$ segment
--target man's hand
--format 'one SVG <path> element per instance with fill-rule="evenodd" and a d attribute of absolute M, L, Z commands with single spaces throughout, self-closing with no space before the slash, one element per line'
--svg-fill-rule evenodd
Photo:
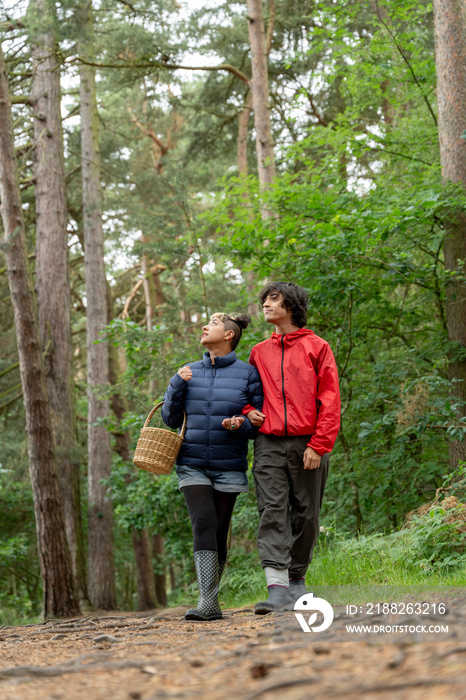
<path fill-rule="evenodd" d="M 189 381 L 192 377 L 192 371 L 190 367 L 188 366 L 184 366 L 179 369 L 177 373 L 180 377 L 186 381 Z"/>
<path fill-rule="evenodd" d="M 307 447 L 304 453 L 303 457 L 304 469 L 309 470 L 315 469 L 319 467 L 321 460 L 321 456 L 310 447 Z"/>
<path fill-rule="evenodd" d="M 232 416 L 234 417 L 224 419 L 222 422 L 222 426 L 226 429 L 229 430 L 233 430 L 233 431 L 237 429 L 243 424 L 244 420 L 244 416 Z"/>
<path fill-rule="evenodd" d="M 254 409 L 247 414 L 247 417 L 253 426 L 258 427 L 260 427 L 263 423 L 265 419 L 265 414 L 264 414 L 258 410 Z"/>

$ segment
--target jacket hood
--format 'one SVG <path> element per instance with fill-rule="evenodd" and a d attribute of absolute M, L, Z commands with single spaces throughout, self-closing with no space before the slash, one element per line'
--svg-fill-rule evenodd
<path fill-rule="evenodd" d="M 272 333 L 271 340 L 276 344 L 281 344 L 282 338 L 285 345 L 290 345 L 297 340 L 304 336 L 315 335 L 313 331 L 305 328 L 302 328 L 292 332 L 282 335 L 280 335 L 275 332 Z"/>
<path fill-rule="evenodd" d="M 210 368 L 214 367 L 217 368 L 221 367 L 225 367 L 232 364 L 236 361 L 236 353 L 233 351 L 224 356 L 220 357 L 215 357 L 214 365 L 212 365 L 210 354 L 207 350 L 203 356 L 202 361 L 205 366 Z"/>

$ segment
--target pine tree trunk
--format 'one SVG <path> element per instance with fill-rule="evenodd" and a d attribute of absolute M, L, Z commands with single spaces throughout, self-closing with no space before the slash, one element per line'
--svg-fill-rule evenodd
<path fill-rule="evenodd" d="M 268 90 L 267 46 L 262 9 L 262 0 L 247 0 L 249 35 L 251 51 L 251 60 L 252 76 L 250 84 L 252 95 L 252 102 L 254 113 L 254 122 L 256 133 L 256 147 L 259 181 L 262 189 L 267 188 L 273 181 L 275 177 L 275 170 L 274 147 L 271 126 Z"/>
<path fill-rule="evenodd" d="M 152 540 L 152 547 L 154 558 L 156 562 L 158 571 L 155 575 L 155 587 L 157 602 L 163 607 L 167 607 L 166 576 L 166 568 L 163 564 L 164 546 L 164 538 L 158 534 L 154 534 Z"/>
<path fill-rule="evenodd" d="M 0 46 L 0 186 L 1 210 L 5 234 L 4 251 L 15 321 L 26 422 L 29 464 L 33 495 L 39 555 L 44 591 L 43 616 L 71 616 L 80 614 L 73 575 L 70 554 L 65 531 L 64 516 L 56 468 L 52 424 L 49 407 L 37 316 L 37 311 L 28 263 L 24 228 L 14 149 L 14 141 L 8 83 L 2 50 Z"/>
<path fill-rule="evenodd" d="M 112 505 L 106 494 L 106 487 L 99 482 L 110 475 L 111 461 L 110 434 L 103 423 L 109 417 L 109 400 L 103 395 L 109 383 L 108 348 L 100 334 L 107 321 L 106 280 L 104 262 L 98 121 L 95 81 L 95 70 L 91 65 L 80 64 L 81 138 L 84 254 L 87 309 L 87 370 L 88 392 L 88 488 L 89 510 L 88 538 L 89 560 L 89 593 L 92 604 L 98 608 L 107 610 L 116 608 Z M 92 8 L 89 2 L 83 9 L 81 57 L 91 58 L 92 46 Z"/>
<path fill-rule="evenodd" d="M 248 176 L 247 148 L 248 126 L 252 108 L 252 95 L 250 92 L 248 97 L 241 112 L 238 117 L 237 159 L 239 175 L 245 181 Z M 246 282 L 249 299 L 247 310 L 251 316 L 258 316 L 260 312 L 260 308 L 258 303 L 251 300 L 255 297 L 256 283 L 255 273 L 249 270 L 246 274 Z M 250 191 L 246 188 L 242 194 L 243 202 L 243 206 L 249 208 L 251 207 Z"/>
<path fill-rule="evenodd" d="M 466 141 L 462 136 L 466 130 L 466 4 L 464 0 L 433 0 L 434 12 L 440 154 L 443 177 L 446 182 L 459 183 L 466 188 Z M 446 312 L 449 340 L 456 344 L 450 355 L 449 377 L 454 381 L 452 399 L 463 404 L 458 411 L 459 415 L 465 415 L 466 393 L 466 287 L 464 281 L 452 279 L 447 286 Z M 445 221 L 446 234 L 444 244 L 445 269 L 460 275 L 465 274 L 466 246 L 466 212 L 459 210 L 450 210 Z M 466 440 L 451 443 L 449 448 L 450 464 L 455 469 L 459 460 L 466 460 Z"/>
<path fill-rule="evenodd" d="M 147 530 L 139 530 L 133 527 L 132 536 L 135 555 L 137 574 L 138 610 L 144 610 L 156 608 L 155 582 L 150 545 L 149 534 Z M 116 451 L 124 462 L 131 463 L 130 444 L 130 436 L 128 431 L 117 430 L 114 434 Z M 111 408 L 120 426 L 123 419 L 128 410 L 126 399 L 116 390 L 111 396 Z M 109 343 L 109 377 L 111 385 L 117 387 L 120 371 L 117 348 Z M 110 287 L 107 283 L 107 306 L 108 322 L 113 318 L 113 307 Z M 131 484 L 131 474 L 126 474 L 126 484 Z"/>
<path fill-rule="evenodd" d="M 252 95 L 250 92 L 246 101 L 238 117 L 237 157 L 238 171 L 241 178 L 247 178 L 248 174 L 247 146 L 248 130 L 249 121 L 252 109 Z M 245 197 L 249 199 L 248 194 L 245 192 Z"/>
<path fill-rule="evenodd" d="M 144 276 L 144 280 L 143 284 L 146 310 L 146 327 L 148 332 L 152 332 L 153 321 L 156 304 L 156 292 L 149 259 L 146 253 L 144 253 L 141 258 L 141 268 Z M 151 368 L 151 377 L 149 387 L 150 396 L 154 396 L 156 384 L 153 376 L 153 365 Z M 147 238 L 143 233 L 141 240 L 143 244 L 147 244 Z"/>
<path fill-rule="evenodd" d="M 132 527 L 132 536 L 137 568 L 138 608 L 139 611 L 151 609 L 157 607 L 156 598 L 155 581 L 148 529 L 138 530 Z"/>
<path fill-rule="evenodd" d="M 62 129 L 60 106 L 60 69 L 57 57 L 57 47 L 53 33 L 54 19 L 52 6 L 45 0 L 31 0 L 28 8 L 31 30 L 33 69 L 32 99 L 34 111 L 34 171 L 36 214 L 36 288 L 40 335 L 45 356 L 45 368 L 56 449 L 56 458 L 65 515 L 66 530 L 75 574 L 82 597 L 87 600 L 87 589 L 82 525 L 80 507 L 80 479 L 72 396 L 70 292 L 68 264 L 66 200 Z"/>
<path fill-rule="evenodd" d="M 170 586 L 172 591 L 176 590 L 177 585 L 177 581 L 176 576 L 173 565 L 170 562 L 169 566 Z"/>
<path fill-rule="evenodd" d="M 142 260 L 141 264 L 144 275 L 144 288 L 146 308 L 146 326 L 149 333 L 152 329 L 152 321 L 155 315 L 158 294 L 163 297 L 163 291 L 161 287 L 160 280 L 156 277 L 159 284 L 158 291 L 152 272 L 152 267 L 148 256 L 144 254 Z M 163 545 L 164 541 L 162 536 L 156 533 L 152 536 L 153 555 L 157 562 L 157 567 L 158 571 L 154 576 L 154 586 L 156 598 L 159 604 L 164 607 L 167 605 L 166 586 L 166 573 L 163 565 Z M 155 389 L 155 384 L 151 380 L 150 392 L 153 396 Z M 147 241 L 143 235 L 143 242 Z M 148 547 L 150 552 L 150 547 L 148 542 Z"/>

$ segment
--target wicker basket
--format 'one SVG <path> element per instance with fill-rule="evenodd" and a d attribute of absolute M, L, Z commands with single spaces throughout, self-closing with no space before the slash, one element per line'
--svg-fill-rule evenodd
<path fill-rule="evenodd" d="M 164 429 L 149 427 L 150 421 L 157 409 L 162 406 L 164 402 L 162 401 L 155 406 L 150 412 L 140 433 L 133 459 L 134 464 L 138 467 L 149 472 L 156 474 L 168 474 L 172 470 L 183 440 L 186 428 L 187 417 L 185 411 L 182 428 L 180 434 Z"/>

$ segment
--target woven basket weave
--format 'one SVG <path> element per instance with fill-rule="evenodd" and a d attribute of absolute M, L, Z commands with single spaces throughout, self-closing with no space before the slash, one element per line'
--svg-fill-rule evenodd
<path fill-rule="evenodd" d="M 134 464 L 138 467 L 149 472 L 156 474 L 168 474 L 172 470 L 177 456 L 184 438 L 187 418 L 185 411 L 182 428 L 180 434 L 164 429 L 149 427 L 150 421 L 157 409 L 162 406 L 164 402 L 162 401 L 155 406 L 150 412 L 140 433 L 133 459 Z"/>

